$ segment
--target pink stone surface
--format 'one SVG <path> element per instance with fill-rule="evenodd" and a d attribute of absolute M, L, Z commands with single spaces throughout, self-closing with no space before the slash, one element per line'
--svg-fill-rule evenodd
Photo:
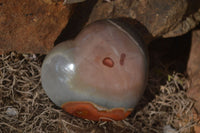
<path fill-rule="evenodd" d="M 111 110 L 120 110 L 124 116 L 125 112 L 132 110 L 136 106 L 143 94 L 146 85 L 148 69 L 147 61 L 147 57 L 139 43 L 138 38 L 134 38 L 131 36 L 124 30 L 112 22 L 107 20 L 103 20 L 94 23 L 88 26 L 73 40 L 64 42 L 56 46 L 46 57 L 42 66 L 42 84 L 47 94 L 56 105 L 61 106 L 68 112 L 72 114 L 77 112 L 91 112 L 91 105 L 95 105 L 92 109 L 96 111 L 105 112 Z M 100 113 L 95 115 L 95 120 L 101 117 Z M 81 103 L 91 103 L 86 105 L 81 105 Z M 93 119 L 89 117 L 82 117 L 84 118 Z M 102 118 L 105 114 L 107 113 L 102 113 Z M 109 116 L 113 116 L 112 112 Z M 120 117 L 120 119 L 125 118 L 125 117 Z M 73 108 L 73 112 L 70 108 Z"/>
<path fill-rule="evenodd" d="M 76 57 L 75 61 L 78 66 L 78 72 L 80 75 L 81 80 L 88 84 L 89 84 L 95 88 L 98 88 L 97 92 L 98 94 L 103 93 L 102 95 L 110 97 L 111 93 L 117 97 L 128 99 L 133 99 L 130 97 L 136 97 L 140 96 L 143 92 L 144 84 L 146 76 L 146 67 L 144 62 L 145 58 L 141 50 L 135 42 L 128 36 L 126 32 L 121 31 L 109 22 L 101 22 L 89 26 L 79 34 L 75 40 L 75 42 L 77 45 L 76 52 L 75 50 Z M 108 67 L 101 62 L 107 57 L 112 59 L 114 63 L 113 67 Z M 131 90 L 134 89 L 136 90 L 130 93 L 129 90 Z M 121 65 L 122 59 L 123 58 L 123 65 Z M 127 57 L 120 57 L 124 55 Z"/>

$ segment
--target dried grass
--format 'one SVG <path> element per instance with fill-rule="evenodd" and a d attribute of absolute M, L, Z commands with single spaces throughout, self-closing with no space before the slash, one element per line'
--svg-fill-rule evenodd
<path fill-rule="evenodd" d="M 27 54 L 19 54 L 12 52 L 0 56 L 0 133 L 23 133 L 33 132 L 42 133 L 48 133 L 46 132 L 59 133 L 61 132 L 66 133 L 81 133 L 85 132 L 92 133 L 136 133 L 140 132 L 145 133 L 158 133 L 163 132 L 163 128 L 165 125 L 169 125 L 178 131 L 176 133 L 185 133 L 192 132 L 192 127 L 199 123 L 198 119 L 194 119 L 192 109 L 194 102 L 186 96 L 187 82 L 186 78 L 183 75 L 175 73 L 169 76 L 163 68 L 161 75 L 156 69 L 151 69 L 148 86 L 144 96 L 134 112 L 126 119 L 122 121 L 96 122 L 76 118 L 66 113 L 61 109 L 57 107 L 49 100 L 41 86 L 40 73 L 41 64 L 44 56 Z M 15 113 L 8 114 L 8 109 L 15 110 Z M 158 76 L 165 77 L 166 78 L 161 78 Z M 163 80 L 165 84 L 162 86 Z M 159 78 L 155 78 L 157 75 Z M 167 75 L 169 79 L 166 79 Z"/>

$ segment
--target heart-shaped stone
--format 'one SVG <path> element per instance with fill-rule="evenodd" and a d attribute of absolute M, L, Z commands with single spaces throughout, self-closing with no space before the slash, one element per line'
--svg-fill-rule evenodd
<path fill-rule="evenodd" d="M 63 42 L 55 47 L 46 57 L 42 66 L 42 85 L 50 99 L 57 105 L 62 107 L 67 112 L 76 116 L 87 119 L 94 120 L 106 119 L 121 120 L 125 118 L 129 115 L 140 99 L 144 91 L 147 79 L 148 67 L 148 61 L 145 53 L 140 40 L 135 35 L 134 37 L 112 20 L 102 20 L 89 25 L 82 31 L 79 34 L 74 40 Z"/>

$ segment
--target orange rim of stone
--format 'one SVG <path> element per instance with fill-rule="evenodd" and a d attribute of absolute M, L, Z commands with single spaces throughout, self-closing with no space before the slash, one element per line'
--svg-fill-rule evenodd
<path fill-rule="evenodd" d="M 95 103 L 87 102 L 67 102 L 61 106 L 64 110 L 64 111 L 68 112 L 68 113 L 78 117 L 90 120 L 98 121 L 99 120 L 105 121 L 116 120 L 122 120 L 126 118 L 132 111 L 132 109 L 125 110 L 124 108 L 119 108 L 107 109 L 94 104 Z"/>

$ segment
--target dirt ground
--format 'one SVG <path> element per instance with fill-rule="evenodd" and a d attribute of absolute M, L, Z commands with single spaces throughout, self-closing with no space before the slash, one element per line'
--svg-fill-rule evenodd
<path fill-rule="evenodd" d="M 165 39 L 159 39 L 151 43 L 148 48 L 149 49 L 150 61 L 149 81 L 144 95 L 134 112 L 125 120 L 119 121 L 102 122 L 102 121 L 97 122 L 76 118 L 66 113 L 61 109 L 52 103 L 45 93 L 41 85 L 40 75 L 41 65 L 45 55 L 25 54 L 19 54 L 15 52 L 11 52 L 0 56 L 0 133 L 26 133 L 30 132 L 45 133 L 49 132 L 52 133 L 114 133 L 136 133 L 140 132 L 145 133 L 160 133 L 164 131 L 168 133 L 170 129 L 180 133 L 188 133 L 193 132 L 193 126 L 199 124 L 199 120 L 194 118 L 192 108 L 195 102 L 186 96 L 186 91 L 188 88 L 189 83 L 187 79 L 187 75 L 185 74 L 190 45 L 191 34 L 189 33 L 181 37 Z"/>

